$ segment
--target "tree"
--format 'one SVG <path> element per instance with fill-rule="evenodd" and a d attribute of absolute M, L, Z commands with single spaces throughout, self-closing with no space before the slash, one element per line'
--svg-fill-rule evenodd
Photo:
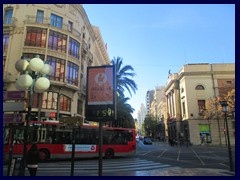
<path fill-rule="evenodd" d="M 132 96 L 131 90 L 135 93 L 137 89 L 137 84 L 129 77 L 134 77 L 135 75 L 133 67 L 129 65 L 123 66 L 123 59 L 120 57 L 115 58 L 115 56 L 112 61 L 111 60 L 112 65 L 116 66 L 116 78 L 117 94 L 122 97 L 124 97 L 124 89 L 127 89 L 130 95 Z"/>
<path fill-rule="evenodd" d="M 235 89 L 232 89 L 232 90 L 228 92 L 226 96 L 225 95 L 224 100 L 228 102 L 228 112 L 231 113 L 235 112 Z"/>
<path fill-rule="evenodd" d="M 234 112 L 235 112 L 235 89 L 230 90 L 225 96 L 217 98 L 211 98 L 207 101 L 205 105 L 205 109 L 203 113 L 204 115 L 204 119 L 217 119 L 222 117 L 223 115 L 222 108 L 220 104 L 220 101 L 227 101 L 228 105 L 228 111 L 230 114 Z"/>
<path fill-rule="evenodd" d="M 221 104 L 220 106 L 219 99 L 217 98 L 209 98 L 211 99 L 207 100 L 207 103 L 206 101 L 204 112 L 203 110 L 204 119 L 217 119 L 222 116 L 222 114 L 220 110 L 221 108 Z"/>
<path fill-rule="evenodd" d="M 135 112 L 134 111 L 134 110 L 131 106 L 131 105 L 126 102 L 130 99 L 127 97 L 123 97 L 119 96 L 118 98 L 117 105 L 117 120 L 114 124 L 115 127 L 120 127 L 131 128 L 135 128 L 134 118 L 132 117 L 131 113 Z"/>
<path fill-rule="evenodd" d="M 153 138 L 156 133 L 157 123 L 156 117 L 155 119 L 152 115 L 151 115 L 147 115 L 144 120 L 144 128 L 147 135 L 148 136 L 152 136 Z"/>
<path fill-rule="evenodd" d="M 133 79 L 130 79 L 135 76 L 134 70 L 132 66 L 129 65 L 123 66 L 123 59 L 119 57 L 115 58 L 115 56 L 112 61 L 111 60 L 112 65 L 116 67 L 116 81 L 117 101 L 117 120 L 114 124 L 114 126 L 119 127 L 123 127 L 134 128 L 135 126 L 134 119 L 131 114 L 132 112 L 133 114 L 134 110 L 127 102 L 130 98 L 126 98 L 124 94 L 124 90 L 127 89 L 130 95 L 132 95 L 131 90 L 135 93 L 137 89 L 137 86 Z"/>

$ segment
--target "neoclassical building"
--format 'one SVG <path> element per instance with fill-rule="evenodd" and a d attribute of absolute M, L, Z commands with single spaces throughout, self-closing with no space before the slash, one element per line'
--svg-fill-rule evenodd
<path fill-rule="evenodd" d="M 182 67 L 178 73 L 169 74 L 168 80 L 166 84 L 165 93 L 167 100 L 167 108 L 168 134 L 169 138 L 179 139 L 181 137 L 193 144 L 201 144 L 201 137 L 204 137 L 204 143 L 215 144 L 225 144 L 224 123 L 224 118 L 216 119 L 211 119 L 205 120 L 203 117 L 202 111 L 205 107 L 206 101 L 214 97 L 222 96 L 235 87 L 235 64 L 211 64 L 205 63 L 203 64 L 187 64 Z M 235 118 L 228 117 L 228 123 L 231 141 L 232 144 L 235 144 Z"/>
<path fill-rule="evenodd" d="M 50 78 L 51 85 L 48 91 L 41 94 L 34 94 L 33 106 L 31 116 L 32 121 L 40 118 L 42 120 L 57 119 L 63 117 L 78 116 L 84 119 L 86 88 L 86 75 L 88 66 L 97 66 L 110 64 L 110 60 L 103 41 L 99 28 L 91 25 L 84 9 L 81 4 L 3 4 L 3 73 L 4 91 L 12 91 L 16 90 L 15 85 L 16 78 L 19 76 L 19 72 L 15 69 L 15 62 L 20 59 L 30 59 L 40 54 L 40 58 L 52 66 L 53 72 Z"/>

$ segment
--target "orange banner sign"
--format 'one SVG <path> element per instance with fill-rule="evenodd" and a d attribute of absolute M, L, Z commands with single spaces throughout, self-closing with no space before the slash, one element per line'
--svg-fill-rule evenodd
<path fill-rule="evenodd" d="M 113 67 L 111 66 L 107 66 L 105 67 L 100 67 L 88 68 L 88 95 L 87 99 L 88 105 L 104 105 L 113 104 L 114 102 L 114 87 L 113 78 L 114 76 L 113 71 Z"/>

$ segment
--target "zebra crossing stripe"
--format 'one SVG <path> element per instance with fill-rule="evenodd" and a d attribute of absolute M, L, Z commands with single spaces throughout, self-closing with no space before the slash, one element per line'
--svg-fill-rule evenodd
<path fill-rule="evenodd" d="M 117 162 L 107 162 L 103 163 L 103 172 L 107 172 L 124 171 L 132 171 L 149 170 L 153 169 L 169 167 L 171 165 L 159 163 L 153 161 L 145 160 L 139 160 L 135 161 L 134 159 L 134 162 L 130 161 L 126 162 L 127 161 Z M 80 172 L 93 171 L 97 171 L 98 169 L 98 164 L 96 163 L 97 161 L 87 163 L 86 162 L 82 163 L 81 162 L 75 165 L 75 171 Z M 69 171 L 71 167 L 70 164 L 68 164 L 64 163 L 63 165 L 62 163 L 60 167 L 59 164 L 56 168 L 56 166 L 46 167 L 46 166 L 38 168 L 38 171 L 45 171 L 58 172 L 60 171 L 67 172 Z"/>

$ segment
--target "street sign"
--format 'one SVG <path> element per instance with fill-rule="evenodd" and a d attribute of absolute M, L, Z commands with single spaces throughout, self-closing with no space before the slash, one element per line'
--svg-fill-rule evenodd
<path fill-rule="evenodd" d="M 85 116 L 87 121 L 93 121 L 97 122 L 104 121 L 112 121 L 116 119 L 116 106 L 115 100 L 116 94 L 116 82 L 115 67 L 113 66 L 97 66 L 95 67 L 88 67 L 87 72 L 87 89 L 86 102 L 86 106 L 85 110 L 86 110 Z"/>
<path fill-rule="evenodd" d="M 26 102 L 3 102 L 3 112 L 15 112 L 22 111 L 26 110 Z"/>
<path fill-rule="evenodd" d="M 23 119 L 23 114 L 18 114 L 14 113 L 16 114 L 3 114 L 3 123 L 22 123 Z"/>
<path fill-rule="evenodd" d="M 3 99 L 6 100 L 22 100 L 27 99 L 27 93 L 24 92 L 26 91 L 4 91 L 3 94 Z"/>
<path fill-rule="evenodd" d="M 61 124 L 68 127 L 73 127 L 82 126 L 83 124 L 83 118 L 79 117 L 63 117 L 59 118 L 60 125 Z"/>

